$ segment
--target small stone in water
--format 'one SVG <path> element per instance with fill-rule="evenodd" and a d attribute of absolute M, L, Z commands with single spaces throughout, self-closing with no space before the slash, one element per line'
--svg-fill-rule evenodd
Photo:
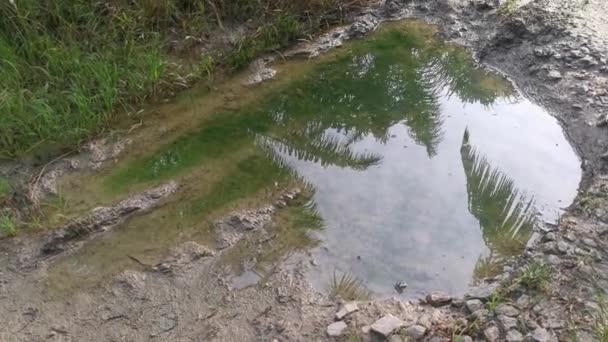
<path fill-rule="evenodd" d="M 404 291 L 408 286 L 406 282 L 402 281 L 395 283 L 395 288 L 398 293 L 403 293 Z"/>

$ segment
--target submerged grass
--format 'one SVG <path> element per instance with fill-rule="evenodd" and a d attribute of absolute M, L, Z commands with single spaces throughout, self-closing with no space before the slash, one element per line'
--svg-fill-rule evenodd
<path fill-rule="evenodd" d="M 163 98 L 203 77 L 210 76 L 218 65 L 225 65 L 233 69 L 239 69 L 260 53 L 281 47 L 304 35 L 316 31 L 324 25 L 339 22 L 345 12 L 364 1 L 323 0 L 239 1 L 200 0 L 89 1 L 83 0 L 68 1 L 56 0 L 47 1 L 19 0 L 0 2 L 0 128 L 0 158 L 13 158 L 39 147 L 74 145 L 102 128 L 116 118 L 117 112 L 130 113 L 148 101 Z M 223 22 L 234 24 L 248 22 L 249 26 L 258 28 L 238 41 L 224 60 L 211 55 L 192 56 L 195 47 L 179 37 L 204 37 L 221 31 Z"/>

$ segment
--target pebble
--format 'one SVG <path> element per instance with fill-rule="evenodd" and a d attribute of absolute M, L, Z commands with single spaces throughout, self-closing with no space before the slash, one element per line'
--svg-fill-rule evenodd
<path fill-rule="evenodd" d="M 570 248 L 570 245 L 564 241 L 559 241 L 557 244 L 557 248 L 560 253 L 565 254 L 567 253 Z"/>
<path fill-rule="evenodd" d="M 553 341 L 555 340 L 547 330 L 539 327 L 534 330 L 530 336 L 531 340 L 531 341 L 540 342 L 546 342 Z"/>
<path fill-rule="evenodd" d="M 405 330 L 405 334 L 410 338 L 414 340 L 419 340 L 423 338 L 426 333 L 427 329 L 423 326 L 419 325 L 413 325 Z"/>
<path fill-rule="evenodd" d="M 452 297 L 444 293 L 438 292 L 433 292 L 435 293 L 428 294 L 426 297 L 426 302 L 432 306 L 435 307 L 439 307 L 449 305 L 452 301 Z"/>
<path fill-rule="evenodd" d="M 387 337 L 396 330 L 400 328 L 404 324 L 401 320 L 390 314 L 388 314 L 383 317 L 375 322 L 371 326 L 371 330 L 385 337 Z"/>
<path fill-rule="evenodd" d="M 562 76 L 560 72 L 556 70 L 550 70 L 547 76 L 550 80 L 558 80 L 562 79 Z"/>
<path fill-rule="evenodd" d="M 491 342 L 498 341 L 498 340 L 500 337 L 500 332 L 497 326 L 490 326 L 484 330 L 484 336 L 486 339 L 486 340 Z"/>
<path fill-rule="evenodd" d="M 354 312 L 359 310 L 357 303 L 351 302 L 352 303 L 348 303 L 344 304 L 342 308 L 337 312 L 335 316 L 337 320 L 341 320 L 348 315 Z"/>
<path fill-rule="evenodd" d="M 524 294 L 517 299 L 516 304 L 518 307 L 524 309 L 531 305 L 530 304 L 531 301 L 529 296 Z"/>
<path fill-rule="evenodd" d="M 474 299 L 466 301 L 466 308 L 470 311 L 468 312 L 472 313 L 484 308 L 484 305 L 482 301 L 478 299 Z"/>
<path fill-rule="evenodd" d="M 476 287 L 471 287 L 465 296 L 465 298 L 470 299 L 474 299 L 487 300 L 495 291 L 498 287 L 498 283 L 490 283 L 492 284 L 487 284 Z"/>
<path fill-rule="evenodd" d="M 517 330 L 512 329 L 507 332 L 506 339 L 507 342 L 522 342 L 524 339 L 522 333 Z"/>
<path fill-rule="evenodd" d="M 510 317 L 503 315 L 498 315 L 498 320 L 501 324 L 504 330 L 507 331 L 514 328 L 517 328 L 518 322 L 516 318 Z"/>
<path fill-rule="evenodd" d="M 589 238 L 583 238 L 582 241 L 584 244 L 590 247 L 598 247 L 597 243 L 593 240 Z"/>
<path fill-rule="evenodd" d="M 398 335 L 392 335 L 388 340 L 388 342 L 403 342 L 403 339 Z"/>
<path fill-rule="evenodd" d="M 546 254 L 545 260 L 550 264 L 556 266 L 560 265 L 562 261 L 558 256 L 551 254 L 547 255 Z"/>
<path fill-rule="evenodd" d="M 327 335 L 331 337 L 338 337 L 342 335 L 347 326 L 343 321 L 339 321 L 331 324 L 327 327 Z"/>
<path fill-rule="evenodd" d="M 473 342 L 473 340 L 470 336 L 466 335 L 460 335 L 462 336 L 457 336 L 454 340 L 454 342 Z"/>
<path fill-rule="evenodd" d="M 496 313 L 499 315 L 503 315 L 513 317 L 518 316 L 520 311 L 513 306 L 509 304 L 501 304 L 496 307 Z"/>
<path fill-rule="evenodd" d="M 490 314 L 489 310 L 485 309 L 481 309 L 476 311 L 471 314 L 471 318 L 480 322 L 485 322 L 489 316 Z"/>

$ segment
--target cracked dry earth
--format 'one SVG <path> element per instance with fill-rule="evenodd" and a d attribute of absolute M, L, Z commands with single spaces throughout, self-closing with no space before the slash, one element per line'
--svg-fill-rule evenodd
<path fill-rule="evenodd" d="M 559 119 L 582 160 L 585 174 L 578 198 L 557 225 L 540 227 L 525 254 L 512 262 L 501 276 L 485 281 L 461 299 L 432 293 L 421 303 L 396 298 L 356 303 L 336 302 L 317 292 L 308 284 L 303 275 L 310 262 L 303 260 L 282 267 L 255 286 L 233 289 L 227 278 L 228 272 L 221 260 L 238 243 L 248 243 L 261 246 L 268 242 L 275 225 L 273 217 L 280 208 L 273 206 L 230 215 L 215 224 L 222 250 L 212 250 L 192 242 L 177 246 L 163 262 L 153 265 L 142 264 L 94 287 L 72 293 L 53 293 L 48 287 L 47 271 L 54 258 L 37 258 L 30 250 L 42 242 L 22 238 L 0 242 L 0 341 L 314 341 L 337 340 L 364 341 L 374 340 L 481 341 L 596 341 L 597 312 L 602 310 L 601 294 L 608 288 L 608 178 L 606 172 L 608 109 L 608 74 L 607 53 L 608 23 L 603 16 L 608 10 L 608 5 L 601 0 L 531 1 L 506 13 L 500 11 L 506 1 L 477 0 L 473 1 L 388 1 L 370 12 L 397 17 L 421 17 L 438 24 L 446 36 L 473 49 L 482 62 L 508 75 L 525 95 L 548 108 Z M 530 265 L 541 261 L 551 269 L 549 286 L 540 290 L 526 286 L 521 280 Z M 71 248 L 86 248 L 86 239 Z M 70 254 L 70 247 L 58 253 Z"/>

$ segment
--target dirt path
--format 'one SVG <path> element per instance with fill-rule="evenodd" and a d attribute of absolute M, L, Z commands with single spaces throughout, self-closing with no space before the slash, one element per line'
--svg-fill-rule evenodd
<path fill-rule="evenodd" d="M 255 286 L 234 289 L 220 260 L 230 249 L 211 251 L 193 242 L 178 246 L 164 262 L 158 265 L 133 264 L 134 268 L 96 287 L 71 294 L 53 294 L 48 287 L 48 267 L 52 260 L 24 264 L 25 251 L 32 246 L 31 240 L 19 239 L 0 242 L 0 341 L 312 341 L 335 340 L 327 334 L 341 335 L 337 339 L 370 340 L 369 330 L 392 333 L 392 342 L 404 337 L 437 341 L 449 340 L 457 334 L 467 341 L 469 335 L 482 340 L 535 341 L 571 340 L 576 337 L 581 341 L 594 340 L 595 313 L 602 307 L 597 295 L 608 288 L 608 256 L 606 252 L 608 225 L 608 179 L 606 171 L 608 95 L 608 23 L 603 16 L 608 10 L 608 4 L 600 0 L 534 1 L 505 13 L 498 0 L 413 2 L 390 0 L 376 12 L 390 15 L 422 17 L 440 25 L 448 38 L 471 47 L 483 62 L 507 74 L 527 96 L 548 108 L 561 122 L 582 159 L 585 173 L 581 194 L 557 227 L 542 227 L 524 256 L 513 262 L 503 276 L 470 293 L 466 299 L 431 297 L 425 306 L 397 299 L 362 303 L 332 324 L 341 305 L 315 292 L 302 276 L 309 264 L 303 261 L 282 267 Z M 253 227 L 243 228 L 242 221 L 229 219 L 233 245 L 240 240 L 259 245 L 272 235 L 272 213 L 256 211 L 244 214 L 255 218 Z M 550 269 L 548 287 L 541 291 L 522 280 L 530 265 L 542 260 Z M 368 13 L 358 26 L 374 25 Z M 502 291 L 491 299 L 489 290 L 501 287 Z"/>

